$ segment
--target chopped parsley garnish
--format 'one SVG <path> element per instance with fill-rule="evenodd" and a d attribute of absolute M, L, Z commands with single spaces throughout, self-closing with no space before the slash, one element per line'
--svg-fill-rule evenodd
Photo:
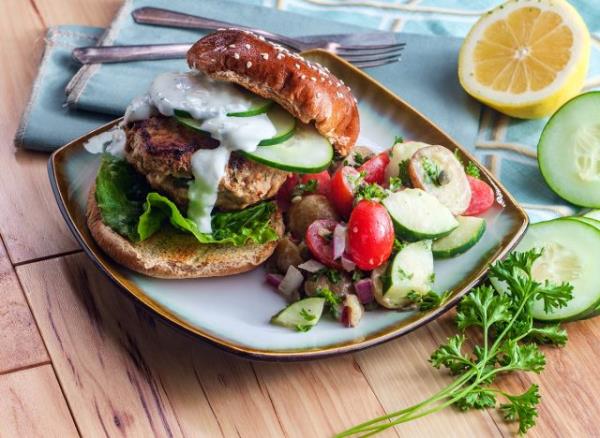
<path fill-rule="evenodd" d="M 393 252 L 396 253 L 400 251 L 404 248 L 405 244 L 405 243 L 396 238 L 394 239 L 393 248 Z"/>
<path fill-rule="evenodd" d="M 399 190 L 404 186 L 400 177 L 390 177 L 389 184 L 389 191 L 394 192 Z"/>
<path fill-rule="evenodd" d="M 312 179 L 308 181 L 309 182 L 298 184 L 294 189 L 292 195 L 292 197 L 297 196 L 301 196 L 306 193 L 315 193 L 318 189 L 318 182 L 316 179 Z"/>
<path fill-rule="evenodd" d="M 425 311 L 433 309 L 439 307 L 446 302 L 450 297 L 452 293 L 451 291 L 446 291 L 440 295 L 432 291 L 430 291 L 424 294 L 421 294 L 414 291 L 410 291 L 407 297 L 412 302 L 419 311 Z"/>
<path fill-rule="evenodd" d="M 355 152 L 353 155 L 354 164 L 355 166 L 359 166 L 363 164 L 364 164 L 367 160 L 368 159 L 359 152 Z"/>
<path fill-rule="evenodd" d="M 429 181 L 436 186 L 440 186 L 442 184 L 441 177 L 443 172 L 437 164 L 430 159 L 425 157 L 421 160 L 421 164 L 426 176 Z"/>
<path fill-rule="evenodd" d="M 412 187 L 412 185 L 409 174 L 408 168 L 409 164 L 409 159 L 402 161 L 399 164 L 399 173 L 398 177 L 400 180 L 403 186 L 408 187 Z"/>
<path fill-rule="evenodd" d="M 355 198 L 355 202 L 358 202 L 362 200 L 379 201 L 387 197 L 386 191 L 379 185 L 375 183 L 365 184 L 360 185 L 356 191 Z"/>
<path fill-rule="evenodd" d="M 398 143 L 403 143 L 404 141 L 404 140 L 403 136 L 399 135 L 396 135 L 394 139 L 394 143 L 392 144 L 394 145 Z"/>
<path fill-rule="evenodd" d="M 310 313 L 306 308 L 302 308 L 299 314 L 304 319 L 309 322 L 315 320 L 316 316 Z"/>
<path fill-rule="evenodd" d="M 480 171 L 478 167 L 471 161 L 470 161 L 465 168 L 465 170 L 466 174 L 474 178 L 480 179 Z"/>
<path fill-rule="evenodd" d="M 407 272 L 403 269 L 401 268 L 397 268 L 396 271 L 397 276 L 399 280 L 409 280 L 413 278 L 414 274 L 409 272 Z"/>
<path fill-rule="evenodd" d="M 329 310 L 330 314 L 337 320 L 340 315 L 340 306 L 342 302 L 342 297 L 336 294 L 328 288 L 321 288 L 317 290 L 317 296 L 325 299 L 325 304 Z"/>
<path fill-rule="evenodd" d="M 313 274 L 312 273 L 311 279 L 315 280 L 322 276 L 325 276 L 331 283 L 336 284 L 341 280 L 341 275 L 339 271 L 335 269 L 331 268 L 323 268 L 318 271 Z"/>
<path fill-rule="evenodd" d="M 352 274 L 352 281 L 355 282 L 365 277 L 365 273 L 359 269 L 358 268 L 354 270 Z"/>

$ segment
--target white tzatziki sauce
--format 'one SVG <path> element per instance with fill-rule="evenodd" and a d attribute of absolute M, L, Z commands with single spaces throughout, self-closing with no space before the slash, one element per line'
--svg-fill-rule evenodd
<path fill-rule="evenodd" d="M 124 150 L 126 142 L 126 136 L 124 131 L 120 125 L 112 128 L 111 130 L 103 132 L 91 138 L 85 142 L 83 146 L 89 153 L 96 154 L 100 154 L 105 152 L 120 158 L 124 158 Z"/>
<path fill-rule="evenodd" d="M 219 182 L 224 175 L 232 151 L 241 150 L 251 152 L 255 150 L 262 139 L 271 138 L 276 134 L 275 126 L 265 114 L 249 117 L 228 117 L 227 113 L 248 111 L 254 104 L 249 94 L 244 93 L 230 83 L 215 81 L 200 73 L 191 71 L 184 73 L 165 73 L 156 77 L 146 95 L 134 99 L 126 112 L 124 123 L 145 119 L 158 112 L 165 116 L 173 116 L 176 110 L 186 111 L 194 118 L 202 121 L 200 128 L 219 141 L 221 145 L 214 149 L 200 149 L 192 155 L 191 164 L 194 181 L 190 183 L 188 191 L 189 203 L 187 216 L 197 224 L 201 232 L 211 233 L 211 214 L 217 198 Z"/>

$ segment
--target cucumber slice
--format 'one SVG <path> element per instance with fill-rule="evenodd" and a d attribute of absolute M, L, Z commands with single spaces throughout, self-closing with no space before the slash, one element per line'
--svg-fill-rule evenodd
<path fill-rule="evenodd" d="M 596 91 L 582 94 L 565 103 L 548 121 L 541 135 L 538 145 L 538 161 L 541 172 L 546 182 L 554 192 L 564 199 L 576 205 L 588 207 L 600 207 L 600 117 L 600 92 Z"/>
<path fill-rule="evenodd" d="M 250 98 L 252 102 L 251 107 L 247 110 L 239 112 L 233 112 L 227 113 L 227 116 L 234 117 L 250 117 L 265 113 L 270 109 L 273 104 L 273 101 L 265 99 L 252 93 Z"/>
<path fill-rule="evenodd" d="M 463 253 L 470 249 L 480 240 L 484 233 L 486 228 L 486 222 L 483 218 L 468 216 L 458 216 L 457 219 L 459 226 L 447 236 L 435 241 L 432 247 L 434 257 L 439 258 L 449 258 Z"/>
<path fill-rule="evenodd" d="M 329 167 L 330 163 L 333 158 L 333 149 L 328 140 L 324 137 L 311 125 L 300 125 L 294 130 L 294 135 L 285 142 L 271 146 L 265 147 L 259 147 L 255 152 L 242 152 L 247 158 L 271 167 L 287 171 L 303 173 L 317 173 Z"/>
<path fill-rule="evenodd" d="M 192 118 L 190 114 L 184 111 L 179 110 L 175 110 L 174 113 L 175 113 L 174 118 L 180 123 L 187 127 L 197 131 L 205 135 L 210 136 L 210 133 L 199 128 L 203 121 Z"/>
<path fill-rule="evenodd" d="M 587 217 L 583 216 L 585 217 L 571 217 L 571 219 L 573 219 L 578 220 L 594 227 L 600 230 L 600 221 Z"/>
<path fill-rule="evenodd" d="M 274 105 L 267 113 L 267 116 L 276 128 L 276 134 L 271 138 L 260 141 L 258 145 L 261 146 L 270 146 L 285 142 L 293 136 L 296 125 L 296 119 L 288 112 L 278 105 Z"/>
<path fill-rule="evenodd" d="M 587 316 L 597 308 L 600 303 L 600 270 L 597 265 L 600 255 L 600 230 L 582 221 L 571 218 L 562 218 L 531 225 L 515 251 L 524 251 L 534 248 L 543 248 L 545 253 L 533 264 L 532 271 L 533 277 L 539 281 L 548 280 L 553 283 L 568 282 L 573 286 L 573 299 L 564 307 L 549 313 L 545 312 L 541 301 L 535 301 L 531 312 L 536 319 L 546 321 L 576 320 Z M 493 284 L 501 292 L 506 286 L 494 279 Z"/>
<path fill-rule="evenodd" d="M 381 275 L 381 271 L 374 275 L 374 295 L 378 303 L 387 308 L 399 308 L 408 303 L 406 296 L 412 291 L 424 294 L 431 290 L 434 278 L 434 267 L 431 241 L 419 241 L 405 246 L 396 254 L 392 262 L 388 265 L 386 274 Z"/>
<path fill-rule="evenodd" d="M 593 219 L 600 221 L 600 210 L 592 210 L 583 215 L 585 217 Z"/>
<path fill-rule="evenodd" d="M 276 128 L 276 134 L 272 138 L 261 140 L 258 145 L 261 146 L 266 146 L 273 145 L 285 142 L 293 136 L 296 125 L 296 119 L 290 114 L 278 105 L 276 105 L 267 112 L 267 116 Z M 192 118 L 191 115 L 184 111 L 179 110 L 175 110 L 175 119 L 180 123 L 205 135 L 210 135 L 209 133 L 201 129 L 202 121 Z"/>
<path fill-rule="evenodd" d="M 451 233 L 459 224 L 448 208 L 441 203 L 436 197 L 420 189 L 406 189 L 389 195 L 382 202 L 388 211 L 393 221 L 396 233 L 401 238 L 412 241 L 427 239 L 438 239 Z"/>
<path fill-rule="evenodd" d="M 273 324 L 295 329 L 299 331 L 307 331 L 317 324 L 322 315 L 325 303 L 325 299 L 320 297 L 309 297 L 295 302 L 289 305 L 271 318 L 271 323 Z"/>

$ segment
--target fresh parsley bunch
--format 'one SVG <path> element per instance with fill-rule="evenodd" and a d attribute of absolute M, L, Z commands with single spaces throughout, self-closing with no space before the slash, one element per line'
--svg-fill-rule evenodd
<path fill-rule="evenodd" d="M 432 414 L 452 405 L 464 411 L 472 409 L 498 408 L 506 420 L 518 422 L 521 435 L 534 426 L 540 397 L 538 385 L 533 384 L 523 394 L 511 394 L 491 386 L 497 375 L 516 371 L 529 371 L 540 373 L 545 367 L 545 357 L 537 345 L 543 343 L 564 347 L 568 335 L 558 324 L 539 326 L 535 324 L 531 312 L 533 301 L 541 300 L 547 312 L 562 307 L 572 298 L 572 286 L 566 283 L 555 285 L 547 282 L 541 283 L 532 278 L 531 267 L 542 252 L 534 249 L 527 252 L 513 253 L 490 267 L 489 276 L 507 284 L 507 291 L 501 293 L 486 283 L 472 290 L 458 305 L 456 321 L 459 332 L 431 354 L 430 362 L 436 368 L 446 368 L 456 378 L 451 384 L 425 401 L 413 406 L 366 422 L 340 433 L 337 437 L 358 436 L 370 436 L 399 424 Z M 469 336 L 474 348 L 466 350 L 467 331 L 474 336 Z"/>

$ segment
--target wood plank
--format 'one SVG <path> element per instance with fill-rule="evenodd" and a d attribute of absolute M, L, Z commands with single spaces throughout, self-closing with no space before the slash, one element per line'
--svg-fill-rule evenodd
<path fill-rule="evenodd" d="M 120 419 L 120 427 L 132 434 L 147 435 L 152 432 L 159 435 L 177 435 L 230 436 L 239 433 L 244 436 L 281 436 L 281 431 L 268 398 L 261 390 L 249 363 L 207 346 L 155 320 L 144 309 L 138 309 L 118 290 L 111 285 L 82 254 L 20 266 L 18 272 L 29 296 L 58 375 L 73 409 L 74 416 L 83 434 L 90 433 L 104 426 L 112 433 L 118 432 L 112 418 L 116 413 Z"/>
<path fill-rule="evenodd" d="M 331 436 L 356 424 L 384 414 L 384 410 L 366 380 L 360 368 L 351 355 L 301 363 L 254 363 L 258 376 L 272 400 L 286 435 L 292 437 L 308 437 Z M 379 436 L 399 436 L 393 429 Z"/>
<path fill-rule="evenodd" d="M 433 395 L 452 380 L 443 372 L 432 368 L 428 361 L 431 353 L 453 332 L 450 314 L 402 338 L 357 354 L 355 359 L 387 412 L 393 412 L 420 402 Z M 451 437 L 480 436 L 493 437 L 502 435 L 492 417 L 485 411 L 473 411 L 466 414 L 453 409 L 446 409 L 437 413 L 396 427 L 401 436 L 438 436 Z"/>
<path fill-rule="evenodd" d="M 565 324 L 570 338 L 565 348 L 542 347 L 547 358 L 545 370 L 539 375 L 531 373 L 522 373 L 518 376 L 508 376 L 500 381 L 500 388 L 510 393 L 522 393 L 533 383 L 540 385 L 541 402 L 536 426 L 529 432 L 527 436 L 544 438 L 551 437 L 585 437 L 598 436 L 598 420 L 600 416 L 600 381 L 598 374 L 600 355 L 598 348 L 600 344 L 600 318 Z M 513 432 L 517 430 L 515 425 L 510 428 Z"/>
<path fill-rule="evenodd" d="M 119 8 L 120 8 L 124 0 L 96 0 L 92 1 L 70 0 L 62 0 L 58 3 L 54 0 L 33 0 L 44 21 L 47 26 L 72 24 L 104 27 L 109 24 Z"/>
<path fill-rule="evenodd" d="M 135 306 L 103 277 L 84 255 L 78 254 L 19 266 L 17 270 L 33 308 L 58 375 L 82 433 L 93 430 L 111 421 L 113 410 L 127 409 L 129 416 L 137 421 L 145 421 L 141 408 L 137 407 L 134 399 L 140 392 L 154 403 L 158 397 L 162 406 L 163 421 L 187 435 L 196 435 L 202 430 L 206 436 L 233 435 L 264 437 L 329 435 L 351 425 L 355 421 L 382 414 L 382 408 L 350 356 L 311 363 L 283 364 L 254 364 L 223 352 L 158 321 L 144 309 Z M 133 374 L 139 388 L 132 388 L 125 374 Z M 147 386 L 155 389 L 151 398 L 147 391 Z"/>
<path fill-rule="evenodd" d="M 0 376 L 0 437 L 10 438 L 15 437 L 77 437 L 78 434 L 57 381 L 50 365 L 40 366 Z"/>
<path fill-rule="evenodd" d="M 47 353 L 18 281 L 17 277 L 9 261 L 1 240 L 0 241 L 0 374 L 11 370 L 49 361 Z"/>
<path fill-rule="evenodd" d="M 60 215 L 50 188 L 46 167 L 48 155 L 17 150 L 13 146 L 13 139 L 23 110 L 29 97 L 32 82 L 36 74 L 43 47 L 44 23 L 34 9 L 31 2 L 25 1 L 3 2 L 0 17 L 0 27 L 5 35 L 0 46 L 0 57 L 4 60 L 11 60 L 0 63 L 0 113 L 0 160 L 2 167 L 0 174 L 0 231 L 12 261 L 15 263 L 73 250 L 78 248 Z"/>

